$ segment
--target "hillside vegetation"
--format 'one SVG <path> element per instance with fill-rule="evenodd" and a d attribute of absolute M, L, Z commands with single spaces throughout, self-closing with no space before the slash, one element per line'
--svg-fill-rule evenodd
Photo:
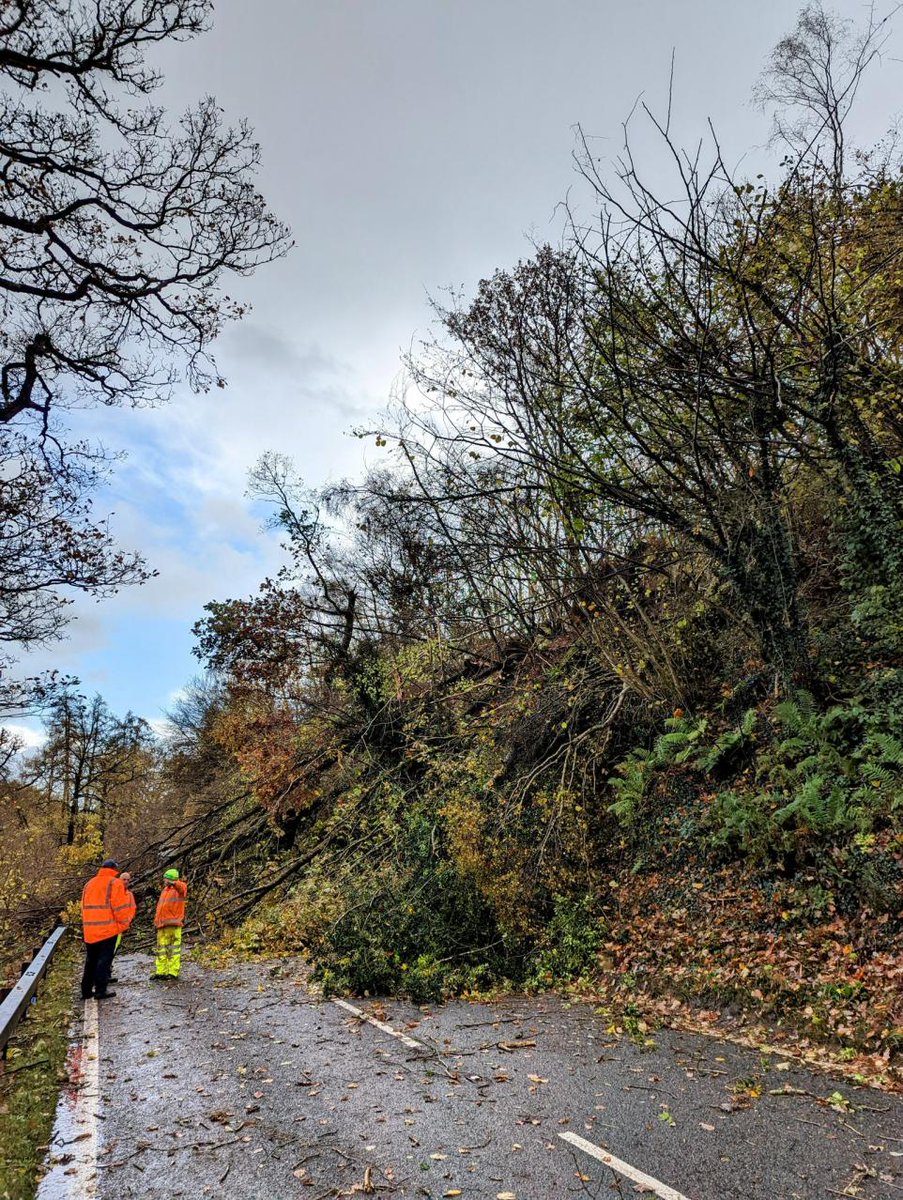
<path fill-rule="evenodd" d="M 238 775 L 278 831 L 264 903 L 236 939 L 246 947 L 305 946 L 326 986 L 429 997 L 506 980 L 537 986 L 568 979 L 795 1013 L 814 1030 L 889 1053 L 900 1045 L 903 806 L 903 179 L 893 144 L 854 153 L 845 132 L 853 96 L 884 35 L 878 26 L 859 39 L 817 8 L 776 49 L 760 86 L 762 101 L 779 115 L 780 165 L 751 180 L 731 174 L 715 141 L 689 159 L 650 114 L 674 174 L 655 192 L 627 150 L 610 180 L 584 143 L 579 166 L 597 218 L 574 223 L 565 241 L 485 280 L 474 295 L 437 309 L 439 336 L 408 360 L 408 387 L 371 436 L 386 458 L 360 482 L 310 490 L 277 453 L 258 463 L 250 487 L 284 537 L 289 563 L 253 597 L 212 603 L 198 629 L 200 656 L 219 682 L 200 698 L 202 736 L 184 751 L 185 768 L 203 745 Z"/>

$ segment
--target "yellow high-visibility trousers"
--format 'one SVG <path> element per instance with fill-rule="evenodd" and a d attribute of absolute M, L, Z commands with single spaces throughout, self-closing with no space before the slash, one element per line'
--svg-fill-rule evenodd
<path fill-rule="evenodd" d="M 167 976 L 175 978 L 179 976 L 181 961 L 181 943 L 182 931 L 180 927 L 166 927 L 157 930 L 157 948 L 155 964 L 155 968 L 157 976 Z"/>

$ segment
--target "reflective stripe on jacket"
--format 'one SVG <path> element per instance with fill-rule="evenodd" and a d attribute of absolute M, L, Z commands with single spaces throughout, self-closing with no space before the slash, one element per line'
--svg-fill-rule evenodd
<path fill-rule="evenodd" d="M 157 905 L 155 917 L 155 927 L 159 929 L 169 927 L 182 927 L 185 917 L 185 899 L 188 891 L 187 884 L 181 880 L 164 885 Z"/>
<path fill-rule="evenodd" d="M 96 875 L 85 884 L 82 895 L 81 905 L 84 942 L 91 944 L 116 936 L 127 929 L 132 919 L 131 908 L 124 885 L 113 868 L 101 868 Z"/>

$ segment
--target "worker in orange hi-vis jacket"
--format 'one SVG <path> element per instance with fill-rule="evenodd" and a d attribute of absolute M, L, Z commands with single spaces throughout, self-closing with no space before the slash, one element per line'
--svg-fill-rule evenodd
<path fill-rule="evenodd" d="M 181 938 L 185 915 L 185 905 L 188 889 L 187 884 L 180 879 L 177 869 L 171 868 L 164 872 L 164 885 L 156 907 L 155 924 L 157 931 L 157 949 L 154 973 L 151 980 L 178 978 L 181 964 Z"/>
<path fill-rule="evenodd" d="M 134 909 L 119 875 L 118 863 L 108 858 L 102 864 L 96 875 L 85 884 L 81 900 L 83 937 L 86 947 L 86 958 L 81 985 L 83 999 L 95 998 L 100 1000 L 111 998 L 116 994 L 108 989 L 112 962 L 118 936 L 127 930 L 134 915 Z"/>

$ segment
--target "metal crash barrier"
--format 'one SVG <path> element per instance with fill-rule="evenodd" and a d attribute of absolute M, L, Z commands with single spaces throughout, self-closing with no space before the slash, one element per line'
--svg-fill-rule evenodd
<path fill-rule="evenodd" d="M 5 1059 L 7 1045 L 35 995 L 40 983 L 47 971 L 53 956 L 67 930 L 66 926 L 61 925 L 56 928 L 32 960 L 25 968 L 19 980 L 8 992 L 0 1005 L 0 1056 Z"/>

